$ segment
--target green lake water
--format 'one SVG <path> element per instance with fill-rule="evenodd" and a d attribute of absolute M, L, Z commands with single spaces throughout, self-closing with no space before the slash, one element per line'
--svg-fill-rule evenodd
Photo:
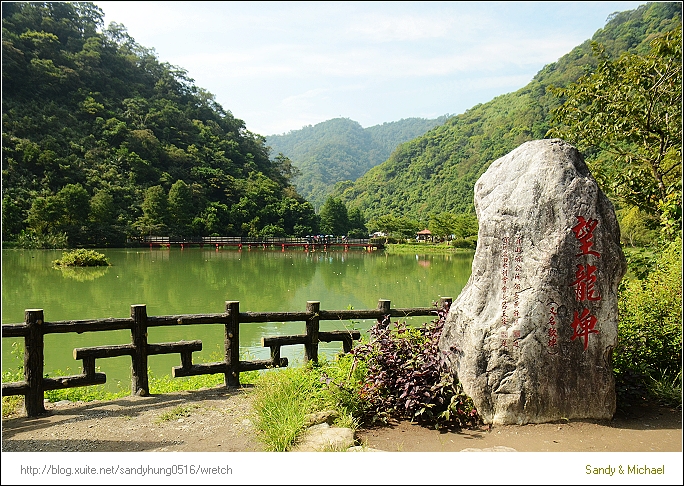
<path fill-rule="evenodd" d="M 148 316 L 224 312 L 226 300 L 240 301 L 240 312 L 305 311 L 307 301 L 320 301 L 320 309 L 375 309 L 379 299 L 390 299 L 392 307 L 429 307 L 441 297 L 457 297 L 470 276 L 473 253 L 443 255 L 389 254 L 379 251 L 348 250 L 319 251 L 256 249 L 247 250 L 203 248 L 101 249 L 113 265 L 109 267 L 56 269 L 50 264 L 63 253 L 50 250 L 2 250 L 2 324 L 24 322 L 24 309 L 43 308 L 45 321 L 75 320 L 130 316 L 130 305 L 146 303 Z M 130 343 L 130 330 L 74 334 L 49 334 L 45 336 L 45 372 L 53 376 L 58 369 L 64 374 L 79 374 L 81 363 L 72 358 L 73 348 Z M 203 351 L 192 354 L 194 362 L 218 360 L 223 354 L 223 325 L 194 325 L 149 328 L 148 343 L 198 339 L 203 341 Z M 240 328 L 241 359 L 268 359 L 270 350 L 261 346 L 261 337 L 305 333 L 305 323 L 242 324 Z M 99 370 L 106 373 L 108 387 L 116 387 L 117 382 L 130 386 L 130 357 L 97 359 Z M 149 356 L 149 367 L 155 376 L 170 375 L 172 367 L 180 365 L 180 356 L 176 355 Z M 321 321 L 321 330 L 352 328 L 367 331 L 371 321 Z M 5 338 L 2 344 L 2 370 L 17 366 L 18 362 L 11 352 L 13 342 L 24 340 Z M 303 345 L 282 347 L 282 354 L 291 364 L 302 363 Z M 319 354 L 330 356 L 341 350 L 341 343 L 320 343 Z"/>

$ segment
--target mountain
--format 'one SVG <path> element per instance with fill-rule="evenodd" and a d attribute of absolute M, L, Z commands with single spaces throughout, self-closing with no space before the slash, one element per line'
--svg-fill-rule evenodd
<path fill-rule="evenodd" d="M 318 208 L 321 207 L 338 181 L 353 181 L 373 167 L 386 160 L 399 144 L 415 138 L 446 121 L 449 117 L 446 115 L 435 119 L 409 118 L 370 127 L 364 129 L 358 122 L 345 118 L 336 118 L 284 134 L 266 136 L 266 144 L 270 146 L 272 155 L 282 154 L 289 158 L 300 173 L 292 179 L 299 193 Z"/>
<path fill-rule="evenodd" d="M 263 137 L 249 132 L 244 123 L 218 104 L 212 94 L 196 86 L 183 69 L 157 60 L 154 51 L 137 44 L 120 24 L 112 23 L 103 30 L 103 12 L 91 2 L 2 2 L 2 188 L 2 241 L 18 241 L 24 246 L 122 245 L 127 237 L 154 234 L 185 236 L 226 235 L 270 236 L 315 234 L 318 224 L 314 208 L 300 196 L 290 182 L 291 167 L 283 160 L 271 160 Z"/>
<path fill-rule="evenodd" d="M 490 163 L 527 141 L 544 138 L 551 125 L 551 110 L 561 103 L 547 88 L 551 86 L 565 87 L 596 66 L 596 59 L 592 54 L 592 41 L 604 45 L 607 56 L 616 57 L 626 51 L 646 53 L 649 41 L 656 35 L 681 26 L 681 2 L 659 2 L 643 5 L 634 10 L 611 14 L 604 28 L 597 31 L 594 36 L 559 59 L 541 69 L 528 85 L 515 92 L 499 96 L 487 103 L 477 105 L 417 138 L 400 145 L 385 162 L 371 169 L 355 181 L 337 183 L 332 195 L 340 198 L 351 208 L 360 208 L 368 220 L 384 215 L 405 216 L 424 222 L 430 213 L 450 212 L 457 213 L 474 213 L 473 198 L 474 184 Z"/>

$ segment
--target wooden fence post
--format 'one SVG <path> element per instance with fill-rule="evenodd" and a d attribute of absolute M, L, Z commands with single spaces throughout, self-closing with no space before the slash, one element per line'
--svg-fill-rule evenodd
<path fill-rule="evenodd" d="M 306 313 L 313 313 L 313 316 L 306 321 L 306 335 L 305 354 L 304 361 L 308 362 L 309 360 L 316 361 L 318 360 L 318 352 L 319 330 L 320 320 L 318 315 L 320 308 L 320 302 L 316 301 L 307 301 L 306 308 Z"/>
<path fill-rule="evenodd" d="M 44 338 L 42 325 L 44 321 L 43 309 L 27 309 L 25 312 L 25 323 L 30 327 L 25 339 L 24 366 L 24 377 L 29 389 L 25 397 L 25 407 L 27 416 L 32 417 L 45 413 L 44 402 L 43 377 L 44 365 Z"/>
<path fill-rule="evenodd" d="M 131 329 L 132 343 L 134 348 L 132 356 L 132 371 L 131 394 L 134 395 L 145 396 L 149 394 L 149 389 L 147 369 L 148 367 L 147 342 L 147 316 L 145 304 L 131 305 L 131 316 L 134 322 Z"/>
<path fill-rule="evenodd" d="M 383 315 L 389 315 L 390 312 L 391 302 L 390 300 L 380 299 L 378 303 L 377 309 L 381 311 L 382 311 Z"/>
<path fill-rule="evenodd" d="M 225 373 L 225 386 L 240 386 L 239 375 L 240 371 L 239 350 L 239 326 L 240 322 L 239 313 L 239 301 L 226 301 L 225 306 L 226 312 L 230 313 L 230 321 L 224 326 L 225 332 L 224 344 L 225 354 L 225 361 L 228 369 Z"/>

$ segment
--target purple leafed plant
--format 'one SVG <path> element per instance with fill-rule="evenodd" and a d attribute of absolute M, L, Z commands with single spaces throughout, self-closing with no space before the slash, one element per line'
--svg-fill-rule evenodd
<path fill-rule="evenodd" d="M 406 419 L 437 428 L 458 428 L 476 426 L 481 420 L 470 398 L 463 393 L 461 386 L 447 369 L 444 353 L 437 346 L 449 308 L 436 308 L 437 319 L 417 327 L 410 327 L 404 322 L 390 322 L 389 316 L 379 320 L 369 331 L 370 343 L 358 345 L 352 352 L 357 358 L 366 361 L 367 377 L 359 392 L 364 403 L 364 419 L 371 423 L 378 421 L 386 422 L 390 419 Z"/>

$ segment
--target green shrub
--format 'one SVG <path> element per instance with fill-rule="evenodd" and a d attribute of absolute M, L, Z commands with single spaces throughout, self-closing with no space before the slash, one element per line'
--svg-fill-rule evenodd
<path fill-rule="evenodd" d="M 682 374 L 681 369 L 674 377 L 670 375 L 652 376 L 649 377 L 650 381 L 647 385 L 650 393 L 656 400 L 664 405 L 676 407 L 681 407 L 682 399 Z"/>
<path fill-rule="evenodd" d="M 69 248 L 67 233 L 51 234 L 43 235 L 28 231 L 29 232 L 23 231 L 17 236 L 16 246 L 20 248 L 29 249 L 44 249 L 65 248 Z"/>
<path fill-rule="evenodd" d="M 314 368 L 319 373 L 321 381 L 324 385 L 321 395 L 323 408 L 339 411 L 341 422 L 345 422 L 353 428 L 357 427 L 364 412 L 366 404 L 360 392 L 367 378 L 367 363 L 350 353 L 338 355 L 332 362 L 322 361 L 320 365 Z"/>
<path fill-rule="evenodd" d="M 465 238 L 457 238 L 451 241 L 451 246 L 456 248 L 471 249 L 473 250 L 476 249 L 477 243 L 477 236 L 472 236 Z"/>
<path fill-rule="evenodd" d="M 379 321 L 369 331 L 372 340 L 351 350 L 355 356 L 364 361 L 367 368 L 367 376 L 360 390 L 360 397 L 364 403 L 363 418 L 366 422 L 387 422 L 390 418 L 406 419 L 438 428 L 457 428 L 477 425 L 480 419 L 471 399 L 464 394 L 460 384 L 449 371 L 438 345 L 448 308 L 438 310 L 439 319 L 415 328 L 410 327 L 404 322 L 395 322 L 391 327 L 389 317 Z"/>
<path fill-rule="evenodd" d="M 626 282 L 633 278 L 643 280 L 655 267 L 657 255 L 655 253 L 653 248 L 645 247 L 641 247 L 639 248 L 624 248 L 624 252 L 627 262 L 628 270 L 623 281 L 626 285 Z"/>
<path fill-rule="evenodd" d="M 406 240 L 394 237 L 375 237 L 369 239 L 369 243 L 372 244 L 393 244 L 402 243 Z"/>
<path fill-rule="evenodd" d="M 23 381 L 24 380 L 23 363 L 24 347 L 23 343 L 13 341 L 11 353 L 14 363 L 14 367 L 2 371 L 2 383 L 7 383 Z M 18 411 L 24 402 L 24 397 L 20 395 L 15 395 L 11 396 L 2 396 L 2 417 L 6 417 Z"/>
<path fill-rule="evenodd" d="M 80 267 L 95 266 L 109 266 L 110 263 L 104 254 L 88 249 L 77 249 L 69 252 L 63 252 L 61 259 L 54 260 L 53 264 L 57 266 L 76 266 Z"/>
<path fill-rule="evenodd" d="M 634 278 L 626 280 L 621 286 L 618 302 L 619 319 L 618 324 L 618 342 L 613 355 L 613 363 L 619 394 L 627 384 L 630 388 L 640 385 L 653 390 L 653 383 L 675 383 L 677 375 L 681 382 L 682 342 L 682 306 L 681 237 L 657 252 L 653 266 L 643 279 Z"/>

